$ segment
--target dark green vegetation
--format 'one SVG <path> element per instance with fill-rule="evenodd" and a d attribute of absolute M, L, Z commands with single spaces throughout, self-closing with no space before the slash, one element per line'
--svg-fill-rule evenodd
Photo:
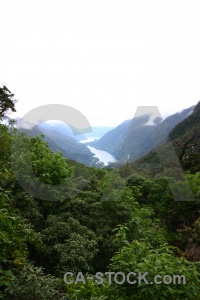
<path fill-rule="evenodd" d="M 140 170 L 140 174 L 128 163 L 118 169 L 98 169 L 80 164 L 66 159 L 59 153 L 53 153 L 41 137 L 30 137 L 4 125 L 0 125 L 0 290 L 0 299 L 32 300 L 63 299 L 97 299 L 173 299 L 200 299 L 200 263 L 200 217 L 199 213 L 200 189 L 200 173 L 193 169 L 189 168 L 186 175 L 195 198 L 193 202 L 175 202 L 168 184 L 168 178 L 172 172 L 166 176 L 166 171 L 155 174 Z M 122 285 L 110 284 L 106 275 L 103 284 L 99 285 L 92 281 L 86 279 L 87 275 L 93 276 L 97 272 L 135 272 L 148 273 L 147 280 L 152 281 L 155 275 L 185 275 L 187 284 L 168 284 L 152 285 L 138 284 L 131 285 L 126 282 Z M 26 157 L 22 148 L 14 150 L 11 146 L 16 145 L 23 145 L 23 140 L 30 144 L 30 157 L 33 170 L 37 178 L 45 184 L 54 186 L 63 182 L 66 184 L 54 195 L 49 195 L 49 202 L 32 196 L 33 186 L 33 180 L 26 169 Z M 86 283 L 66 285 L 63 279 L 65 272 L 81 273 L 85 274 Z M 26 182 L 30 193 L 24 191 L 16 180 L 16 176 Z M 180 188 L 180 182 L 173 178 L 174 183 Z M 48 195 L 48 190 L 43 189 L 43 193 Z"/>
<path fill-rule="evenodd" d="M 14 94 L 12 94 L 10 90 L 5 86 L 1 87 L 3 88 L 0 87 L 0 117 L 6 116 L 5 115 L 6 113 L 10 111 L 15 112 L 15 103 L 17 102 L 14 98 Z"/>

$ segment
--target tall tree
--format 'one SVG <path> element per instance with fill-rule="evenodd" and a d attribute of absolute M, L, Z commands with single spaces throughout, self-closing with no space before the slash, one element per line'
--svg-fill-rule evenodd
<path fill-rule="evenodd" d="M 18 101 L 14 99 L 14 95 L 5 85 L 2 87 L 0 87 L 0 118 L 1 118 L 9 111 L 15 112 L 15 103 Z"/>

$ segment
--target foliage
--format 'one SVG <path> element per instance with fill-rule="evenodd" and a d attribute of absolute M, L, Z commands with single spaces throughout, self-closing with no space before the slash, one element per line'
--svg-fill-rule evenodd
<path fill-rule="evenodd" d="M 64 276 L 64 273 L 70 270 L 70 272 L 78 272 L 79 270 L 88 271 L 91 269 L 91 262 L 93 258 L 97 251 L 97 243 L 96 238 L 94 233 L 84 226 L 80 225 L 79 221 L 76 220 L 63 213 L 58 216 L 50 215 L 47 219 L 46 223 L 46 227 L 41 233 L 43 237 L 43 241 L 45 245 L 43 257 L 43 264 L 45 263 L 46 268 L 49 269 L 51 268 L 55 270 L 56 274 Z"/>
<path fill-rule="evenodd" d="M 30 191 L 36 197 L 43 199 L 44 196 L 46 200 L 57 200 L 61 201 L 65 196 L 64 191 L 61 186 L 60 190 L 55 186 L 64 183 L 64 188 L 67 192 L 70 187 L 70 183 L 69 179 L 71 175 L 73 170 L 68 164 L 66 159 L 62 157 L 61 153 L 54 153 L 49 149 L 47 144 L 43 142 L 40 137 L 29 138 L 29 137 L 22 133 L 14 132 L 12 137 L 11 158 L 13 168 L 18 181 L 23 187 L 26 191 Z"/>
<path fill-rule="evenodd" d="M 161 167 L 149 165 L 144 159 L 142 164 L 134 165 L 127 162 L 122 168 L 94 169 L 64 158 L 61 153 L 53 153 L 41 137 L 29 137 L 11 127 L 0 125 L 0 269 L 0 299 L 81 299 L 119 299 L 199 299 L 199 260 L 200 238 L 199 224 L 200 176 L 198 170 L 199 158 L 197 153 L 190 156 L 191 161 L 184 161 L 185 174 L 195 201 L 175 201 L 171 189 L 172 185 L 183 196 L 185 181 L 180 181 L 176 166 L 172 166 L 170 161 Z M 186 276 L 187 285 L 157 284 L 110 284 L 106 271 L 121 272 L 148 272 L 148 278 L 151 282 L 155 275 L 170 275 L 181 274 Z M 66 271 L 77 273 L 82 272 L 85 278 L 90 275 L 93 281 L 87 279 L 85 284 L 80 283 L 68 285 L 64 283 L 63 276 Z M 99 285 L 95 281 L 95 272 L 104 273 L 103 283 Z M 190 125 L 198 123 L 197 107 Z M 157 162 L 152 151 L 150 158 L 151 162 Z M 42 195 L 52 201 L 43 201 Z M 23 183 L 27 188 L 23 190 Z"/>
<path fill-rule="evenodd" d="M 30 263 L 26 263 L 20 274 L 16 279 L 13 284 L 8 290 L 8 295 L 9 295 L 7 299 L 25 300 L 29 299 L 30 300 L 62 300 L 66 299 L 66 295 L 64 287 L 62 281 L 50 275 L 45 275 L 41 267 L 35 267 Z"/>
<path fill-rule="evenodd" d="M 148 272 L 146 281 L 154 283 L 150 286 L 144 282 L 137 282 L 136 284 L 132 285 L 126 283 L 116 286 L 116 290 L 117 295 L 122 297 L 122 299 L 169 299 L 198 299 L 200 290 L 199 281 L 199 273 L 198 271 L 199 265 L 189 263 L 183 258 L 176 257 L 173 252 L 174 249 L 166 244 L 161 245 L 158 247 L 152 247 L 148 240 L 140 241 L 135 240 L 129 245 L 122 248 L 120 252 L 115 255 L 112 259 L 111 270 L 117 272 L 122 272 L 126 274 L 133 272 L 144 274 Z M 162 279 L 166 275 L 174 276 L 172 275 L 184 275 L 186 278 L 187 285 L 162 284 L 156 285 L 154 279 L 155 275 L 160 275 Z"/>
<path fill-rule="evenodd" d="M 12 94 L 8 88 L 5 85 L 1 88 L 0 86 L 0 120 L 8 111 L 12 110 L 11 111 L 15 112 L 15 106 L 16 100 L 14 98 L 14 94 Z"/>
<path fill-rule="evenodd" d="M 10 286 L 15 278 L 15 275 L 19 272 L 21 268 L 25 263 L 26 258 L 27 254 L 27 248 L 26 243 L 35 244 L 39 245 L 40 241 L 40 236 L 36 234 L 33 230 L 31 225 L 26 223 L 13 209 L 7 194 L 1 192 L 0 195 L 0 246 L 0 282 L 1 292 L 0 297 L 3 298 L 5 288 Z"/>

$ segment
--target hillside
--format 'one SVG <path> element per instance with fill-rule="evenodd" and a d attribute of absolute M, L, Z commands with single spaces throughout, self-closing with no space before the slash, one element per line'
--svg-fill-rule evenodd
<path fill-rule="evenodd" d="M 77 135 L 73 133 L 76 132 L 75 128 L 73 132 L 72 128 L 69 125 L 63 122 L 59 121 L 47 121 L 42 123 L 38 126 L 38 127 L 41 131 L 45 133 L 49 132 L 54 131 L 56 135 L 62 135 L 70 137 L 74 139 L 79 142 L 81 140 L 85 139 L 85 135 Z"/>
<path fill-rule="evenodd" d="M 130 128 L 131 120 L 126 120 L 121 124 L 107 133 L 101 138 L 97 141 L 86 143 L 87 144 L 98 149 L 106 151 L 112 154 L 117 158 L 120 150 L 124 140 L 124 136 L 128 130 L 129 126 Z"/>
<path fill-rule="evenodd" d="M 123 163 L 127 161 L 132 162 L 138 159 L 150 151 L 154 148 L 164 143 L 165 143 L 167 137 L 172 128 L 187 117 L 192 111 L 194 107 L 190 107 L 178 113 L 172 115 L 163 120 L 157 117 L 151 125 L 147 122 L 151 119 L 151 115 L 144 115 L 135 117 L 131 120 L 127 120 L 106 134 L 100 139 L 96 141 L 88 143 L 90 145 L 98 149 L 106 151 L 114 155 L 117 159 Z"/>
<path fill-rule="evenodd" d="M 170 132 L 169 137 L 172 141 L 175 141 L 177 139 L 185 139 L 190 138 L 191 134 L 195 134 L 195 140 L 196 138 L 199 142 L 200 134 L 200 102 L 198 102 L 198 103 L 194 108 L 193 113 L 188 116 L 185 120 L 175 126 L 173 130 Z M 198 148 L 200 146 L 199 144 Z"/>
<path fill-rule="evenodd" d="M 200 101 L 194 108 L 193 112 L 185 119 L 181 122 L 176 125 L 170 132 L 166 141 L 163 145 L 152 151 L 151 151 L 136 162 L 144 165 L 147 163 L 154 163 L 159 161 L 157 154 L 158 150 L 164 154 L 165 152 L 166 162 L 170 164 L 171 158 L 169 154 L 169 148 L 171 143 L 176 152 L 177 157 L 180 161 L 184 169 L 193 172 L 200 170 Z"/>
<path fill-rule="evenodd" d="M 88 166 L 95 166 L 98 161 L 98 159 L 94 157 L 94 155 L 84 144 L 80 144 L 76 139 L 69 135 L 63 133 L 63 134 L 54 128 L 54 129 L 49 126 L 37 127 L 39 126 L 35 126 L 30 129 L 24 128 L 19 128 L 20 131 L 24 132 L 31 137 L 38 135 L 44 135 L 44 141 L 47 142 L 50 149 L 55 152 L 60 152 L 62 153 L 64 157 L 71 159 Z"/>

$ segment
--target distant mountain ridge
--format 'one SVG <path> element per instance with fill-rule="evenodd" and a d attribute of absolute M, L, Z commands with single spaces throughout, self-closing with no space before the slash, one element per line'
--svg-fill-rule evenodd
<path fill-rule="evenodd" d="M 69 125 L 64 123 L 65 122 L 57 121 L 48 121 L 41 123 L 38 127 L 42 132 L 46 133 L 52 131 L 54 131 L 55 134 L 59 134 L 70 137 L 78 141 L 85 138 L 85 136 L 83 135 L 78 135 L 74 134 L 73 130 L 72 129 Z"/>
<path fill-rule="evenodd" d="M 108 132 L 113 129 L 113 127 L 105 126 L 92 126 L 92 131 L 88 133 L 87 133 L 83 135 L 87 138 L 92 137 L 100 138 L 106 134 Z"/>
<path fill-rule="evenodd" d="M 44 135 L 44 139 L 48 144 L 52 151 L 56 152 L 58 151 L 62 152 L 63 156 L 72 160 L 75 160 L 88 166 L 98 166 L 98 160 L 90 150 L 85 146 L 89 145 L 97 149 L 106 151 L 112 154 L 119 162 L 121 164 L 128 162 L 133 162 L 139 159 L 157 147 L 165 143 L 170 132 L 173 134 L 173 129 L 181 122 L 189 117 L 193 114 L 194 106 L 192 106 L 168 117 L 162 120 L 162 118 L 155 114 L 149 114 L 147 113 L 135 116 L 133 119 L 125 121 L 113 129 L 105 126 L 98 126 L 92 127 L 93 131 L 83 135 L 76 135 L 70 127 L 66 124 L 60 124 L 56 121 L 42 123 L 37 126 L 25 126 L 19 130 L 26 132 L 29 136 Z M 98 137 L 102 135 L 104 131 L 106 134 L 98 140 L 84 144 L 78 142 L 81 140 L 91 136 Z"/>
<path fill-rule="evenodd" d="M 192 113 L 189 113 L 187 117 L 176 125 L 170 132 L 166 141 L 166 142 L 161 145 L 156 149 L 151 151 L 135 162 L 140 165 L 144 170 L 149 163 L 155 163 L 159 162 L 157 155 L 157 151 L 163 154 L 163 157 L 165 157 L 165 164 L 173 168 L 172 162 L 169 152 L 171 142 L 181 163 L 184 170 L 188 170 L 192 173 L 200 171 L 200 101 L 193 109 Z M 185 154 L 181 157 L 180 155 L 184 149 L 179 146 L 183 146 L 186 145 Z M 133 167 L 135 167 L 134 162 L 133 163 Z M 195 145 L 194 147 L 189 145 Z"/>
<path fill-rule="evenodd" d="M 151 125 L 148 125 L 149 120 L 152 119 L 150 114 L 147 114 L 135 117 L 131 120 L 125 121 L 115 128 L 107 133 L 102 138 L 97 141 L 91 142 L 87 144 L 98 149 L 106 151 L 114 155 L 121 163 L 125 163 L 127 161 L 132 162 L 138 159 L 150 151 L 154 148 L 166 142 L 166 140 L 171 130 L 179 123 L 185 119 L 188 115 L 192 113 L 194 106 L 192 106 L 168 117 L 163 120 L 156 116 Z"/>
<path fill-rule="evenodd" d="M 85 145 L 78 142 L 71 133 L 70 130 L 66 131 L 61 128 L 57 128 L 48 124 L 44 126 L 32 126 L 34 127 L 29 126 L 18 128 L 19 131 L 24 132 L 28 135 L 32 137 L 38 135 L 44 135 L 44 141 L 47 142 L 50 149 L 55 152 L 61 152 L 63 155 L 65 157 L 83 164 L 89 166 L 97 166 L 98 160 L 94 155 Z"/>
<path fill-rule="evenodd" d="M 86 143 L 86 145 L 89 145 L 98 149 L 106 151 L 116 156 L 116 158 L 119 151 L 120 151 L 122 142 L 125 134 L 129 127 L 131 122 L 131 120 L 126 120 L 128 121 L 125 121 L 121 124 L 107 133 L 101 138 L 97 141 Z"/>

